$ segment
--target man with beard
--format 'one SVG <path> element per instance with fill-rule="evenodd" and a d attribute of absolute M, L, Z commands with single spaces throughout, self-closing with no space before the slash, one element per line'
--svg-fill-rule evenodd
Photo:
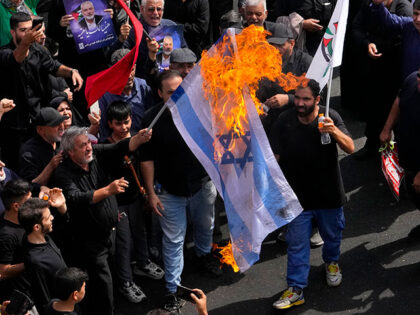
<path fill-rule="evenodd" d="M 20 224 L 25 230 L 27 237 L 26 251 L 24 261 L 25 270 L 31 285 L 31 293 L 38 311 L 42 314 L 45 307 L 53 296 L 53 288 L 55 275 L 57 271 L 67 267 L 60 251 L 53 241 L 47 234 L 52 232 L 52 223 L 54 218 L 51 214 L 49 208 L 49 202 L 38 198 L 30 198 L 22 204 L 18 212 L 18 219 Z M 66 201 L 61 191 L 51 206 L 66 209 Z"/>
<path fill-rule="evenodd" d="M 70 224 L 73 230 L 78 232 L 73 234 L 73 253 L 72 258 L 76 264 L 87 271 L 90 279 L 89 285 L 91 289 L 86 296 L 87 302 L 87 314 L 113 314 L 113 284 L 108 259 L 111 243 L 111 236 L 118 222 L 118 205 L 115 195 L 125 192 L 129 183 L 124 177 L 111 181 L 107 161 L 119 160 L 125 155 L 135 151 L 140 145 L 150 140 L 152 134 L 144 129 L 131 137 L 112 144 L 92 145 L 86 128 L 72 126 L 64 132 L 61 144 L 65 157 L 55 172 L 54 179 L 57 186 L 62 188 L 68 202 L 70 218 Z"/>
<path fill-rule="evenodd" d="M 63 122 L 69 118 L 68 116 L 62 116 L 56 109 L 49 107 L 42 108 L 35 120 L 36 130 L 37 134 L 22 145 L 19 157 L 19 171 L 21 176 L 29 181 L 31 181 L 40 185 L 47 185 L 54 171 L 62 159 L 62 153 L 58 151 L 57 143 L 61 141 L 61 138 L 64 132 L 64 126 Z"/>
<path fill-rule="evenodd" d="M 318 126 L 318 114 L 325 114 L 325 107 L 319 105 L 320 99 L 320 90 L 319 85 L 315 80 L 310 80 L 307 86 L 299 86 L 296 90 L 294 102 L 295 106 L 282 113 L 278 118 L 272 130 L 271 141 L 273 151 L 287 180 L 296 194 L 304 210 L 301 214 L 289 224 L 286 239 L 288 246 L 288 258 L 287 275 L 288 289 L 284 290 L 279 300 L 273 304 L 274 308 L 284 309 L 304 303 L 303 290 L 307 285 L 310 266 L 310 241 L 312 226 L 312 219 L 316 221 L 320 233 L 325 243 L 323 247 L 323 259 L 325 263 L 327 285 L 332 286 L 338 286 L 341 282 L 342 276 L 338 264 L 342 232 L 344 225 L 343 205 L 345 197 L 337 155 L 337 145 L 347 153 L 352 153 L 354 149 L 354 144 L 341 118 L 337 112 L 330 110 L 330 117 L 325 117 L 325 124 Z M 325 145 L 321 144 L 321 133 L 330 133 L 332 143 Z"/>
<path fill-rule="evenodd" d="M 170 62 L 170 58 L 173 48 L 173 40 L 172 36 L 165 36 L 163 40 L 163 49 L 162 54 L 157 55 L 156 60 L 157 63 L 160 71 L 167 70 L 169 69 Z"/>
<path fill-rule="evenodd" d="M 83 80 L 77 70 L 69 68 L 54 60 L 46 50 L 36 42 L 43 36 L 43 27 L 42 23 L 33 30 L 31 16 L 25 13 L 20 12 L 13 15 L 10 20 L 12 39 L 8 45 L 1 47 L 0 52 L 0 71 L 4 74 L 0 78 L 0 98 L 5 97 L 14 101 L 17 106 L 11 111 L 3 116 L 0 127 L 0 146 L 2 150 L 2 159 L 13 169 L 17 169 L 18 154 L 21 144 L 31 137 L 30 121 L 35 119 L 41 108 L 50 102 L 52 95 L 52 90 L 48 76 L 50 74 L 71 79 L 77 90 L 81 88 Z"/>
<path fill-rule="evenodd" d="M 81 3 L 81 12 L 83 16 L 83 19 L 79 21 L 79 27 L 83 29 L 89 31 L 96 31 L 101 22 L 103 18 L 101 15 L 95 15 L 95 10 L 92 2 L 90 1 L 86 1 Z"/>
<path fill-rule="evenodd" d="M 112 130 L 108 127 L 107 110 L 108 106 L 113 102 L 120 101 L 127 103 L 131 105 L 132 119 L 132 124 L 131 129 L 134 133 L 145 127 L 142 122 L 145 111 L 153 106 L 154 104 L 153 94 L 151 89 L 145 80 L 135 77 L 136 69 L 136 64 L 132 69 L 130 75 L 122 93 L 120 95 L 112 94 L 108 92 L 99 99 L 99 106 L 101 111 L 100 132 L 101 139 L 105 139 L 112 134 Z M 131 51 L 127 49 L 119 49 L 112 54 L 111 62 L 114 64 L 120 60 Z"/>

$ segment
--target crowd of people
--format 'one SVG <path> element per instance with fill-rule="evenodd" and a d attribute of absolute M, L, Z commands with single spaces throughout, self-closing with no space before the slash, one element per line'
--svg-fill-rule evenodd
<path fill-rule="evenodd" d="M 213 236 L 218 228 L 215 224 L 216 189 L 205 170 L 183 140 L 167 108 L 152 129 L 147 128 L 164 105 L 200 59 L 202 51 L 210 47 L 228 27 L 240 30 L 251 25 L 262 27 L 270 33 L 266 40 L 282 54 L 282 72 L 300 76 L 307 72 L 335 8 L 337 0 L 222 0 L 134 0 L 126 2 L 146 30 L 140 41 L 138 57 L 121 94 L 105 93 L 89 111 L 84 91 L 87 77 L 112 66 L 125 57 L 136 44 L 136 35 L 127 14 L 115 0 L 108 0 L 104 12 L 96 12 L 91 1 L 80 1 L 79 12 L 68 12 L 64 0 L 0 0 L 0 246 L 0 300 L 4 314 L 17 312 L 16 300 L 27 302 L 29 314 L 114 314 L 114 296 L 117 291 L 132 303 L 141 303 L 147 297 L 134 276 L 164 279 L 166 294 L 162 299 L 162 308 L 170 313 L 178 312 L 185 303 L 178 295 L 184 263 L 184 247 L 187 230 L 194 241 L 195 263 L 210 278 L 223 275 L 219 260 L 212 251 Z M 273 308 L 286 309 L 304 303 L 303 289 L 308 285 L 310 246 L 315 233 L 323 247 L 327 286 L 339 286 L 342 280 L 339 258 L 344 219 L 345 194 L 338 161 L 338 147 L 350 155 L 354 150 L 354 143 L 339 113 L 333 110 L 327 115 L 322 105 L 324 95 L 316 81 L 312 80 L 286 93 L 278 82 L 262 78 L 256 95 L 266 112 L 261 119 L 273 152 L 286 178 L 305 210 L 282 231 L 287 243 L 287 287 L 273 304 Z M 351 0 L 341 74 L 342 106 L 364 107 L 367 122 L 365 147 L 355 154 L 355 158 L 364 159 L 377 153 L 380 145 L 391 140 L 393 135 L 398 140 L 400 164 L 405 170 L 406 187 L 416 206 L 420 209 L 420 146 L 415 140 L 420 133 L 420 0 Z M 78 54 L 71 26 L 76 21 L 83 30 L 99 29 L 103 15 L 112 19 L 117 37 L 110 45 Z M 164 36 L 161 40 L 148 36 L 160 28 L 182 25 L 183 32 L 177 48 L 172 36 Z M 207 314 L 205 293 L 195 288 L 191 294 L 199 314 Z M 370 92 L 354 101 L 354 90 L 366 90 Z M 420 238 L 420 226 L 410 233 Z"/>

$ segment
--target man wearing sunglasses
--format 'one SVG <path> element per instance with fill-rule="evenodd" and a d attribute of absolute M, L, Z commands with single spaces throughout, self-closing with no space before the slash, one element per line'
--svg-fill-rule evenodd
<path fill-rule="evenodd" d="M 390 141 L 393 128 L 398 121 L 398 132 L 396 135 L 398 146 L 398 152 L 400 165 L 405 169 L 405 181 L 407 190 L 417 209 L 420 209 L 420 145 L 418 139 L 420 135 L 420 113 L 419 109 L 420 99 L 420 69 L 412 73 L 406 78 L 389 114 L 388 118 L 380 137 L 381 143 L 386 143 Z M 420 239 L 420 224 L 409 232 L 409 237 Z"/>

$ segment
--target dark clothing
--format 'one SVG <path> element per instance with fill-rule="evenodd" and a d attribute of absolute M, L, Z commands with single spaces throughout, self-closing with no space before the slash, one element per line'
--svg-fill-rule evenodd
<path fill-rule="evenodd" d="M 70 311 L 72 312 L 66 311 L 58 311 L 54 310 L 53 305 L 54 302 L 58 302 L 60 300 L 56 299 L 52 299 L 54 300 L 51 300 L 47 307 L 45 311 L 45 315 L 75 315 L 79 314 L 75 311 Z"/>
<path fill-rule="evenodd" d="M 31 285 L 31 289 L 35 304 L 39 312 L 43 313 L 43 311 L 53 296 L 53 290 L 55 274 L 60 270 L 67 268 L 67 266 L 63 259 L 60 251 L 51 238 L 47 234 L 46 238 L 46 243 L 40 244 L 34 244 L 26 242 L 25 264 L 25 268 Z"/>
<path fill-rule="evenodd" d="M 1 126 L 16 130 L 27 130 L 30 124 L 30 119 L 34 119 L 41 108 L 49 104 L 52 97 L 52 90 L 48 75 L 51 74 L 55 75 L 61 64 L 51 58 L 50 54 L 40 45 L 36 43 L 32 44 L 29 50 L 29 54 L 22 63 L 18 63 L 13 56 L 13 52 L 16 48 L 12 41 L 9 44 L 0 48 L 0 70 L 3 74 L 0 78 L 0 94 L 1 98 L 13 99 L 17 107 L 2 117 Z"/>
<path fill-rule="evenodd" d="M 0 194 L 2 190 L 3 190 L 6 183 L 12 180 L 19 179 L 19 176 L 14 172 L 10 169 L 6 167 L 4 167 L 3 170 L 5 173 L 5 179 L 2 181 L 0 181 Z M 2 200 L 0 196 L 0 215 L 2 215 L 5 210 L 5 208 Z M 1 161 L 1 156 L 0 159 Z"/>
<path fill-rule="evenodd" d="M 291 56 L 283 66 L 282 68 L 282 72 L 285 73 L 289 73 L 289 72 L 296 76 L 300 76 L 307 72 L 312 61 L 312 57 L 307 53 L 299 49 L 293 49 L 292 55 Z"/>
<path fill-rule="evenodd" d="M 88 26 L 85 18 L 82 19 L 82 20 L 78 22 L 78 23 L 81 29 L 88 30 Z M 98 26 L 96 27 L 100 27 L 100 22 L 101 22 L 103 18 L 104 17 L 100 15 L 96 15 L 94 16 L 95 24 Z"/>
<path fill-rule="evenodd" d="M 403 80 L 414 71 L 417 71 L 420 67 L 420 33 L 414 26 L 412 17 L 403 17 L 392 14 L 385 8 L 383 4 L 374 6 L 372 2 L 371 7 L 371 18 L 385 29 L 385 31 L 401 35 L 402 41 L 402 78 Z"/>
<path fill-rule="evenodd" d="M 302 4 L 297 8 L 296 12 L 300 15 L 305 19 L 309 19 L 311 18 L 319 20 L 319 24 L 324 27 L 323 29 L 315 32 L 306 32 L 306 47 L 310 55 L 314 56 L 324 34 L 328 26 L 331 17 L 336 5 L 337 0 L 303 0 Z"/>
<path fill-rule="evenodd" d="M 167 108 L 164 113 L 153 128 L 153 136 L 149 142 L 143 145 L 140 154 L 141 161 L 154 161 L 155 169 L 155 178 L 167 192 L 174 195 L 186 197 L 190 197 L 200 190 L 202 186 L 209 180 L 206 172 L 184 141 L 174 124 L 169 110 Z M 164 104 L 160 103 L 146 112 L 144 120 L 146 126 L 150 123 Z"/>
<path fill-rule="evenodd" d="M 20 176 L 30 182 L 38 176 L 44 169 L 48 164 L 52 158 L 56 155 L 56 151 L 51 144 L 47 143 L 38 133 L 37 135 L 30 139 L 22 145 L 21 150 L 19 156 L 19 168 Z"/>
<path fill-rule="evenodd" d="M 184 37 L 189 47 L 196 55 L 198 60 L 201 58 L 201 54 L 205 44 L 205 37 L 208 31 L 210 18 L 209 0 L 188 0 L 184 1 L 180 0 L 174 0 L 170 1 L 165 1 L 164 17 L 184 26 Z"/>
<path fill-rule="evenodd" d="M 396 96 L 401 83 L 401 46 L 401 36 L 397 34 L 391 34 L 385 30 L 381 24 L 371 18 L 370 7 L 366 5 L 361 8 L 353 22 L 353 32 L 354 42 L 360 47 L 363 57 L 358 60 L 364 65 L 361 80 L 365 80 L 365 84 L 369 86 L 370 91 L 365 98 L 364 109 L 364 114 L 367 123 L 365 133 L 367 137 L 366 145 L 376 151 L 379 147 L 379 135 L 386 121 L 389 111 Z M 389 10 L 390 12 L 399 16 L 412 16 L 412 4 L 407 0 L 394 0 Z M 377 59 L 370 58 L 368 54 L 368 45 L 373 42 L 382 56 Z"/>
<path fill-rule="evenodd" d="M 128 151 L 129 139 L 125 139 L 115 144 L 103 144 L 93 145 L 94 158 L 89 164 L 89 170 L 86 171 L 76 164 L 68 157 L 64 158 L 63 161 L 56 170 L 54 177 L 54 182 L 57 186 L 62 188 L 66 198 L 68 210 L 70 215 L 70 222 L 79 237 L 95 240 L 102 240 L 108 238 L 112 229 L 117 225 L 118 217 L 118 207 L 116 198 L 114 195 L 104 199 L 97 203 L 93 204 L 92 199 L 95 191 L 110 184 L 109 170 L 104 169 L 107 160 L 119 157 Z"/>
<path fill-rule="evenodd" d="M 327 145 L 321 145 L 321 136 L 317 126 L 318 120 L 316 119 L 311 123 L 307 125 L 303 124 L 299 121 L 295 108 L 291 108 L 280 115 L 272 129 L 270 140 L 274 154 L 280 155 L 279 164 L 287 180 L 297 196 L 304 210 L 329 209 L 333 209 L 341 207 L 345 201 L 345 197 L 342 179 L 339 165 L 336 141 L 331 137 L 331 143 Z M 350 135 L 338 113 L 334 110 L 330 110 L 330 116 L 333 120 L 335 125 L 345 134 Z M 325 106 L 320 106 L 319 113 L 325 113 Z"/>
<path fill-rule="evenodd" d="M 292 13 L 295 12 L 302 7 L 304 0 L 276 0 L 275 3 L 274 10 L 275 14 L 274 14 L 276 18 L 280 16 L 287 16 Z"/>
<path fill-rule="evenodd" d="M 25 237 L 25 231 L 21 226 L 5 219 L 2 215 L 0 218 L 0 264 L 7 265 L 12 265 L 19 264 L 24 262 L 24 250 L 23 246 Z M 22 292 L 29 294 L 30 285 L 24 272 L 16 277 L 0 281 L 0 297 L 2 301 L 9 299 L 13 289 L 16 289 Z"/>
<path fill-rule="evenodd" d="M 417 70 L 406 78 L 399 94 L 400 119 L 398 137 L 397 136 L 398 146 L 399 160 L 402 167 L 405 169 L 416 173 L 420 171 L 420 146 L 418 140 L 420 136 L 420 94 L 418 87 Z"/>

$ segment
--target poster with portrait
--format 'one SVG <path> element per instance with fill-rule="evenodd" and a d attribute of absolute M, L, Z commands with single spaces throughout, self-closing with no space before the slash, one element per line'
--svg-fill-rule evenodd
<path fill-rule="evenodd" d="M 151 37 L 156 39 L 160 46 L 158 53 L 159 54 L 163 53 L 166 48 L 170 54 L 173 49 L 181 48 L 183 41 L 183 25 L 173 25 L 171 26 L 165 26 L 157 27 L 151 30 L 149 34 Z"/>
<path fill-rule="evenodd" d="M 110 13 L 103 11 L 107 9 L 106 1 L 102 0 L 92 0 L 88 1 L 80 0 L 64 0 L 64 4 L 66 13 L 71 15 L 75 18 L 70 21 L 70 29 L 74 39 L 78 53 L 80 54 L 107 46 L 113 43 L 116 39 L 116 35 Z"/>

